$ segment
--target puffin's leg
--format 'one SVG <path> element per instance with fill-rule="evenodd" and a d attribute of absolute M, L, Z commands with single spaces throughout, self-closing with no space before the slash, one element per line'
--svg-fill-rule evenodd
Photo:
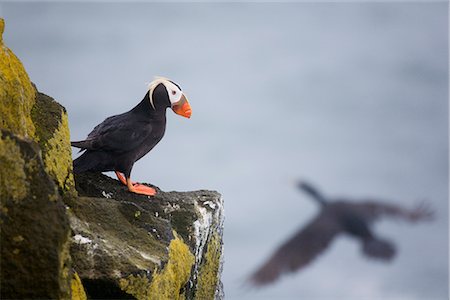
<path fill-rule="evenodd" d="M 115 171 L 115 173 L 118 179 L 122 184 L 127 185 L 127 182 L 124 175 L 121 173 L 117 171 Z"/>
<path fill-rule="evenodd" d="M 156 190 L 150 187 L 140 184 L 133 184 L 129 176 L 126 179 L 126 183 L 129 190 L 129 191 L 137 194 L 141 194 L 149 196 L 153 196 L 156 194 Z"/>
<path fill-rule="evenodd" d="M 117 171 L 115 171 L 115 173 L 120 182 L 124 184 L 125 185 L 127 185 L 127 182 L 125 176 L 121 173 Z M 135 182 L 132 182 L 132 185 L 136 185 L 139 183 Z"/>

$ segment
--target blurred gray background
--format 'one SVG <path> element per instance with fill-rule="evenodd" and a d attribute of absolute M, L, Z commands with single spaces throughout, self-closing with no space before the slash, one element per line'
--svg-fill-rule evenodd
<path fill-rule="evenodd" d="M 448 3 L 232 3 L 149 3 L 131 4 L 109 3 L 0 3 L 0 15 L 6 19 L 4 41 L 23 62 L 31 78 L 41 91 L 52 96 L 68 109 L 72 140 L 83 139 L 95 125 L 108 116 L 129 110 L 143 98 L 147 84 L 156 75 L 166 76 L 180 84 L 189 97 L 193 110 L 193 117 L 188 121 L 168 111 L 168 125 L 165 137 L 154 150 L 135 165 L 132 175 L 137 181 L 150 182 L 166 190 L 214 189 L 221 192 L 226 202 L 224 280 L 226 299 L 448 299 Z M 422 200 L 428 200 L 438 213 L 436 222 L 412 226 L 399 222 L 383 221 L 374 228 L 379 234 L 396 241 L 400 254 L 390 265 L 361 258 L 359 245 L 349 238 L 342 238 L 303 272 L 284 277 L 278 284 L 259 290 L 249 290 L 241 286 L 244 280 L 275 248 L 315 215 L 318 207 L 295 189 L 294 181 L 301 178 L 316 183 L 329 196 L 350 196 L 357 201 L 368 197 L 384 199 L 410 207 Z"/>

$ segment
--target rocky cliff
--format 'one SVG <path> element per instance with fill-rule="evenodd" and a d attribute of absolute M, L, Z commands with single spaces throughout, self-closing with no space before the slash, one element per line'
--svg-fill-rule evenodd
<path fill-rule="evenodd" d="M 223 293 L 220 278 L 222 259 L 223 202 L 219 193 L 212 191 L 176 192 L 165 192 L 158 189 L 156 197 L 148 197 L 129 193 L 118 181 L 101 174 L 88 173 L 73 177 L 67 111 L 50 97 L 39 92 L 31 82 L 19 59 L 4 45 L 3 38 L 4 21 L 0 19 L 0 178 L 0 205 L 1 261 L 0 278 L 2 299 L 42 298 L 59 299 L 223 299 Z"/>
<path fill-rule="evenodd" d="M 119 185 L 118 181 L 103 175 L 86 173 L 75 178 L 78 192 L 80 196 L 70 209 L 69 216 L 74 238 L 71 247 L 74 268 L 83 280 L 88 291 L 95 298 L 116 298 L 126 297 L 125 292 L 139 299 L 215 299 L 222 298 L 220 279 L 222 244 L 223 205 L 220 194 L 210 191 L 180 192 L 164 192 L 153 186 L 158 192 L 156 196 L 150 198 L 129 193 L 124 186 Z"/>

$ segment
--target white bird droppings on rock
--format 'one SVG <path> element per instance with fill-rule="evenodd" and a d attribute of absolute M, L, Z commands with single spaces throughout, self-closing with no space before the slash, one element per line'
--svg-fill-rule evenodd
<path fill-rule="evenodd" d="M 75 234 L 77 235 L 73 236 L 74 241 L 79 244 L 84 244 L 93 243 L 91 242 L 93 241 L 88 238 L 84 237 L 79 234 Z"/>
<path fill-rule="evenodd" d="M 106 198 L 108 199 L 112 198 L 113 194 L 111 193 L 107 193 L 104 191 L 102 191 L 102 195 Z"/>

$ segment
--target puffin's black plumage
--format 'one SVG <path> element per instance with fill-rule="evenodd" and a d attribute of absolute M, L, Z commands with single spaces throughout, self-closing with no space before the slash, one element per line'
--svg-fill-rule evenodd
<path fill-rule="evenodd" d="M 175 106 L 169 98 L 168 89 L 163 83 L 160 83 L 147 92 L 141 102 L 128 112 L 110 117 L 95 127 L 85 140 L 81 141 L 71 142 L 72 146 L 80 148 L 81 151 L 86 150 L 82 155 L 73 161 L 74 172 L 79 173 L 89 171 L 114 171 L 123 173 L 128 180 L 134 163 L 154 148 L 164 135 L 166 126 L 166 108 Z M 181 96 L 180 105 L 187 103 L 186 97 Z M 183 116 L 190 117 L 190 110 L 188 115 Z M 152 93 L 152 99 L 150 99 L 150 93 Z M 179 89 L 178 85 L 174 85 Z"/>
<path fill-rule="evenodd" d="M 330 202 L 311 185 L 303 182 L 298 186 L 320 204 L 321 210 L 315 219 L 295 234 L 286 242 L 279 247 L 275 252 L 250 278 L 250 282 L 255 285 L 265 285 L 275 281 L 284 273 L 294 272 L 306 266 L 325 250 L 339 234 L 347 234 L 361 241 L 363 253 L 369 257 L 386 260 L 392 259 L 396 253 L 394 244 L 375 235 L 370 226 L 373 222 L 382 216 L 387 216 L 401 218 L 413 222 L 432 218 L 432 212 L 422 205 L 412 211 L 392 204 L 372 201 L 356 202 L 341 200 Z"/>
<path fill-rule="evenodd" d="M 171 106 L 167 96 L 155 102 L 155 109 L 152 109 L 147 92 L 145 97 L 138 105 L 128 112 L 110 117 L 106 119 L 100 124 L 95 127 L 86 140 L 78 142 L 71 142 L 72 146 L 86 150 L 80 157 L 74 160 L 74 173 L 89 171 L 118 171 L 129 177 L 133 164 L 151 150 L 162 138 L 164 134 L 166 125 L 166 108 Z M 155 89 L 154 91 L 163 89 L 162 84 Z"/>

